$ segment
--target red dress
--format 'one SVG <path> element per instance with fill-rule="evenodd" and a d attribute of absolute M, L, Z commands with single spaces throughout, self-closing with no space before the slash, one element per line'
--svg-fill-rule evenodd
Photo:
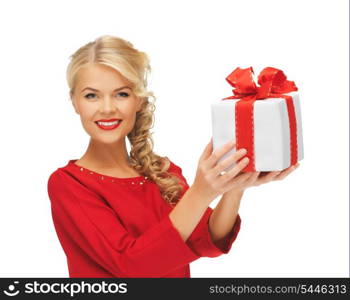
<path fill-rule="evenodd" d="M 75 164 L 76 159 L 69 161 L 66 166 L 59 168 L 50 175 L 47 188 L 51 204 L 51 209 L 54 226 L 60 243 L 65 253 L 70 277 L 159 277 L 190 277 L 190 270 L 189 263 L 201 257 L 214 257 L 228 253 L 240 229 L 241 220 L 239 214 L 231 231 L 218 246 L 212 242 L 208 228 L 208 222 L 213 209 L 208 207 L 201 219 L 185 243 L 169 217 L 172 208 L 161 196 L 158 186 L 146 177 L 119 178 L 103 175 L 81 167 Z M 184 182 L 183 195 L 189 187 L 182 173 L 182 169 L 171 162 L 169 172 L 177 174 Z"/>

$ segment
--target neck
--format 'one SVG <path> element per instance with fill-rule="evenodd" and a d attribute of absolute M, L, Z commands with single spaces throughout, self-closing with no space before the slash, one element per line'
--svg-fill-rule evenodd
<path fill-rule="evenodd" d="M 113 168 L 124 169 L 130 169 L 129 158 L 126 147 L 125 138 L 113 144 L 105 144 L 95 140 L 91 139 L 90 140 L 88 147 L 85 153 L 80 160 L 87 162 L 97 168 L 102 169 L 109 169 Z"/>

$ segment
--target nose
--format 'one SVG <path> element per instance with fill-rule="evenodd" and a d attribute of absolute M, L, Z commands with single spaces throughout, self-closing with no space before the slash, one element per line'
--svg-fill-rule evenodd
<path fill-rule="evenodd" d="M 111 97 L 107 96 L 103 98 L 100 105 L 100 109 L 99 109 L 101 114 L 109 115 L 110 114 L 116 111 L 117 107 L 116 108 L 116 104 Z"/>

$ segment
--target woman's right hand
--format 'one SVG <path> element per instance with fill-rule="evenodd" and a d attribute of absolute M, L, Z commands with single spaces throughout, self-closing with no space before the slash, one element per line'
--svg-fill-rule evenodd
<path fill-rule="evenodd" d="M 218 196 L 233 188 L 237 185 L 246 180 L 251 174 L 250 172 L 239 174 L 243 168 L 250 162 L 248 157 L 242 158 L 246 153 L 246 149 L 240 148 L 232 155 L 219 162 L 218 161 L 223 155 L 231 150 L 236 146 L 234 141 L 227 143 L 213 152 L 213 142 L 211 138 L 210 142 L 205 148 L 199 160 L 195 179 L 192 186 L 204 198 L 208 199 L 209 203 L 213 201 Z M 238 163 L 233 168 L 224 175 L 219 174 L 234 163 Z"/>

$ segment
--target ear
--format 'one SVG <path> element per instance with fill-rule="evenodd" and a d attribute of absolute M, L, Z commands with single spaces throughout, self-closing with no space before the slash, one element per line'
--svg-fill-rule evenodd
<path fill-rule="evenodd" d="M 79 113 L 76 103 L 74 96 L 72 92 L 70 92 L 70 99 L 74 108 L 76 113 L 79 114 Z"/>
<path fill-rule="evenodd" d="M 137 112 L 141 110 L 142 105 L 144 101 L 144 98 L 142 97 L 138 97 Z"/>

